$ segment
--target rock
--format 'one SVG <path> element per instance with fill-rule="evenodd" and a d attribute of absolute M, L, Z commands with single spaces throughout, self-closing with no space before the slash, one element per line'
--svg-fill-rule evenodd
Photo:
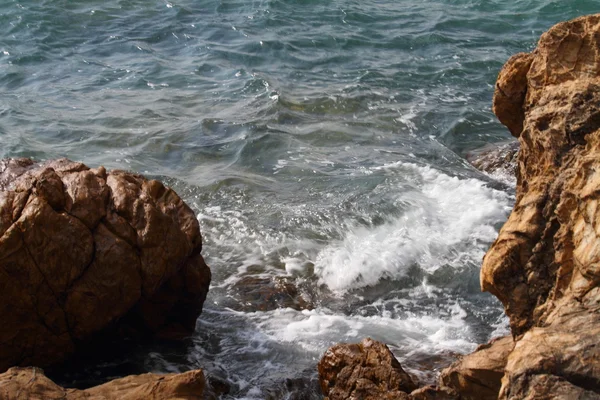
<path fill-rule="evenodd" d="M 496 400 L 500 391 L 502 379 L 508 356 L 513 349 L 514 345 L 513 338 L 508 336 L 495 339 L 487 344 L 481 345 L 471 354 L 465 356 L 461 359 L 442 372 L 440 379 L 441 384 L 453 389 L 460 394 L 462 400 Z"/>
<path fill-rule="evenodd" d="M 28 399 L 33 400 L 131 400 L 145 399 L 160 400 L 166 399 L 183 400 L 204 400 L 203 392 L 206 384 L 202 370 L 194 370 L 179 374 L 168 374 L 164 375 L 152 374 L 134 375 L 112 381 L 86 390 L 68 389 L 62 388 L 46 377 L 40 368 L 24 368 L 14 367 L 0 375 L 0 398 L 6 400 Z"/>
<path fill-rule="evenodd" d="M 512 57 L 500 73 L 494 96 L 494 112 L 519 140 L 518 170 L 515 207 L 484 259 L 481 272 L 481 287 L 499 297 L 504 305 L 516 343 L 507 360 L 499 399 L 600 398 L 600 347 L 596 345 L 600 330 L 600 207 L 600 51 L 600 13 L 557 24 L 542 36 L 534 53 Z"/>
<path fill-rule="evenodd" d="M 503 124 L 508 127 L 513 136 L 518 137 L 523 129 L 524 115 L 524 110 L 522 106 L 527 92 L 527 74 L 532 63 L 533 55 L 526 53 L 520 53 L 511 57 L 506 63 L 500 73 L 496 83 L 493 101 L 493 111 Z"/>
<path fill-rule="evenodd" d="M 366 338 L 359 344 L 338 344 L 327 350 L 318 365 L 319 378 L 322 391 L 327 400 L 356 399 L 371 400 L 382 399 L 409 399 L 409 393 L 418 388 L 411 378 L 403 369 L 400 364 L 385 344 Z"/>
<path fill-rule="evenodd" d="M 0 372 L 13 365 L 49 365 L 62 361 L 93 338 L 117 331 L 137 334 L 188 335 L 193 331 L 210 283 L 210 271 L 200 254 L 202 243 L 198 222 L 192 210 L 172 191 L 157 181 L 148 180 L 139 175 L 120 171 L 107 172 L 104 168 L 90 169 L 83 164 L 63 159 L 36 164 L 26 159 L 0 160 L 0 319 L 4 322 L 0 328 Z"/>
<path fill-rule="evenodd" d="M 517 140 L 509 143 L 489 146 L 467 154 L 466 158 L 474 167 L 481 171 L 485 172 L 491 176 L 506 182 L 514 183 L 517 169 L 517 157 L 519 149 L 519 144 Z"/>
<path fill-rule="evenodd" d="M 247 312 L 276 310 L 278 308 L 291 308 L 296 310 L 313 309 L 313 306 L 300 291 L 291 278 L 280 276 L 268 277 L 246 276 L 232 286 L 233 296 L 237 301 L 229 306 L 234 309 Z"/>
<path fill-rule="evenodd" d="M 462 400 L 463 398 L 454 390 L 448 387 L 425 386 L 414 391 L 409 395 L 412 400 Z"/>
<path fill-rule="evenodd" d="M 417 351 L 411 352 L 411 356 L 403 361 L 402 366 L 408 370 L 410 370 L 414 380 L 424 385 L 436 385 L 438 381 L 441 372 L 462 357 L 464 355 L 448 350 L 443 350 L 435 353 L 429 353 Z"/>
<path fill-rule="evenodd" d="M 502 383 L 500 399 L 526 398 L 533 399 L 568 398 L 579 399 L 600 399 L 600 352 L 598 348 L 598 339 L 600 335 L 600 310 L 597 306 L 590 310 L 573 303 L 564 307 L 552 320 L 552 324 L 547 327 L 533 327 L 516 343 L 514 351 L 509 355 Z"/>

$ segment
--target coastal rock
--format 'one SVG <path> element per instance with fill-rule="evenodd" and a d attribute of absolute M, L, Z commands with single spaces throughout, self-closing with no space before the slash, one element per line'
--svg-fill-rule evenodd
<path fill-rule="evenodd" d="M 462 400 L 463 398 L 459 396 L 458 392 L 448 387 L 443 387 L 433 386 L 429 385 L 431 386 L 426 386 L 413 391 L 411 393 L 409 398 L 412 400 Z"/>
<path fill-rule="evenodd" d="M 107 172 L 104 168 L 90 169 L 83 164 L 63 159 L 36 164 L 29 159 L 9 159 L 0 161 L 0 318 L 3 322 L 0 332 L 0 372 L 13 365 L 48 365 L 62 361 L 92 338 L 98 338 L 110 330 L 142 335 L 151 334 L 178 336 L 192 333 L 210 284 L 210 271 L 200 254 L 202 243 L 198 222 L 192 210 L 172 191 L 157 181 L 122 171 Z"/>
<path fill-rule="evenodd" d="M 499 399 L 600 398 L 600 348 L 597 344 L 600 326 L 600 164 L 600 19 L 600 13 L 557 24 L 542 36 L 535 51 L 529 55 L 520 55 L 508 61 L 499 76 L 494 97 L 494 112 L 520 141 L 515 207 L 484 259 L 481 274 L 481 287 L 499 297 L 504 305 L 516 343 L 514 350 L 508 355 Z"/>
<path fill-rule="evenodd" d="M 465 356 L 461 359 L 442 372 L 440 379 L 441 384 L 445 386 L 453 389 L 460 394 L 462 400 L 497 400 L 501 387 L 501 383 L 508 356 L 513 349 L 514 345 L 512 337 L 504 337 L 492 340 L 489 344 L 480 345 L 473 353 Z"/>
<path fill-rule="evenodd" d="M 466 158 L 475 168 L 503 181 L 514 181 L 516 175 L 519 146 L 518 141 L 487 147 L 471 153 L 467 154 Z"/>
<path fill-rule="evenodd" d="M 232 286 L 234 297 L 236 301 L 231 303 L 231 308 L 247 312 L 276 310 L 278 308 L 291 308 L 296 310 L 313 309 L 314 307 L 304 296 L 291 278 L 280 276 L 266 277 L 246 276 Z"/>
<path fill-rule="evenodd" d="M 135 400 L 143 399 L 156 400 L 170 399 L 177 400 L 200 400 L 204 398 L 205 379 L 202 370 L 194 370 L 179 374 L 170 374 L 162 375 L 149 373 L 140 375 L 135 375 L 115 380 L 84 390 L 66 389 L 56 384 L 45 376 L 42 369 L 36 368 L 24 368 L 14 367 L 0 375 L 0 398 L 6 400 L 28 399 L 33 400 Z"/>
<path fill-rule="evenodd" d="M 509 318 L 512 336 L 495 340 L 478 348 L 473 354 L 466 356 L 442 373 L 439 388 L 423 388 L 413 392 L 412 397 L 453 395 L 453 389 L 461 399 L 600 399 L 600 255 L 600 13 L 558 24 L 542 36 L 536 50 L 530 54 L 519 54 L 508 61 L 499 75 L 494 98 L 494 112 L 519 141 L 516 200 L 512 213 L 484 258 L 481 273 L 481 287 L 500 299 Z M 382 394 L 397 392 L 393 398 L 407 398 L 404 390 L 386 386 L 391 380 L 382 373 L 373 378 L 378 367 L 362 361 L 360 345 L 338 345 L 328 351 L 319 365 L 322 390 L 333 399 L 370 398 L 387 398 Z M 358 387 L 368 389 L 354 396 Z"/>
<path fill-rule="evenodd" d="M 318 364 L 318 369 L 321 388 L 326 399 L 331 400 L 354 399 L 374 400 L 379 399 L 409 399 L 409 393 L 418 388 L 411 378 L 403 369 L 400 364 L 385 344 L 368 338 L 357 344 L 339 344 L 328 349 Z"/>

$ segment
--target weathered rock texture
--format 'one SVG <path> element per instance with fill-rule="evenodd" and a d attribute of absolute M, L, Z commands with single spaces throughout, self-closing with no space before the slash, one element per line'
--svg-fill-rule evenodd
<path fill-rule="evenodd" d="M 491 176 L 506 182 L 514 183 L 515 176 L 517 169 L 519 145 L 517 141 L 498 145 L 489 146 L 478 151 L 467 154 L 466 159 L 476 168 L 487 173 Z"/>
<path fill-rule="evenodd" d="M 14 365 L 31 365 L 44 366 L 61 361 L 92 337 L 110 330 L 130 333 L 176 335 L 192 333 L 208 290 L 210 271 L 200 254 L 202 242 L 198 222 L 190 208 L 172 191 L 157 181 L 122 171 L 107 172 L 104 168 L 90 169 L 85 165 L 64 159 L 36 164 L 27 159 L 0 160 L 0 321 L 0 372 Z"/>
<path fill-rule="evenodd" d="M 408 393 L 418 388 L 412 379 L 402 368 L 387 346 L 380 342 L 367 338 L 359 344 L 339 344 L 328 349 L 318 364 L 318 369 L 321 388 L 327 400 L 356 399 L 370 400 L 383 399 L 408 399 Z"/>
<path fill-rule="evenodd" d="M 514 342 L 511 336 L 495 339 L 489 343 L 480 346 L 471 354 L 467 355 L 442 372 L 440 380 L 442 386 L 449 387 L 460 393 L 461 400 L 493 400 L 497 399 L 501 386 L 501 380 L 503 376 L 508 356 L 514 348 Z"/>
<path fill-rule="evenodd" d="M 169 374 L 165 375 L 153 374 L 134 375 L 112 381 L 86 390 L 68 389 L 59 386 L 45 376 L 42 369 L 36 368 L 22 368 L 14 367 L 0 375 L 0 399 L 7 400 L 27 399 L 32 400 L 160 400 L 168 399 L 179 400 L 204 400 L 205 379 L 202 370 L 194 370 L 179 374 Z"/>
<path fill-rule="evenodd" d="M 292 308 L 297 310 L 312 309 L 315 307 L 306 298 L 296 285 L 293 280 L 288 277 L 278 276 L 269 277 L 247 276 L 234 284 L 232 288 L 234 301 L 226 305 L 234 309 L 248 312 L 273 310 L 279 308 Z"/>
<path fill-rule="evenodd" d="M 600 287 L 600 129 L 600 14 L 580 18 L 556 25 L 541 37 L 536 50 L 530 54 L 518 54 L 508 61 L 499 75 L 494 98 L 494 112 L 519 140 L 520 145 L 516 203 L 511 215 L 484 259 L 481 275 L 481 288 L 496 295 L 504 304 L 516 342 L 514 350 L 508 355 L 500 392 L 501 399 L 600 398 Z"/>

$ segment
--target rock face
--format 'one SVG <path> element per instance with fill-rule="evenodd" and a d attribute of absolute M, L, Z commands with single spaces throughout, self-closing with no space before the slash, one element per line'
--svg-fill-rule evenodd
<path fill-rule="evenodd" d="M 516 342 L 514 349 L 508 356 L 500 394 L 501 399 L 584 398 L 600 398 L 600 286 L 600 13 L 558 24 L 542 36 L 535 51 L 530 54 L 518 54 L 507 62 L 499 76 L 494 97 L 494 112 L 519 140 L 520 145 L 516 203 L 511 215 L 484 259 L 481 275 L 482 288 L 496 295 L 504 304 Z"/>
<path fill-rule="evenodd" d="M 464 357 L 442 372 L 440 380 L 442 386 L 449 387 L 460 393 L 461 400 L 496 400 L 501 387 L 501 380 L 503 376 L 508 356 L 514 348 L 514 343 L 512 337 L 502 337 L 504 338 L 493 339 L 490 343 L 479 346 L 475 352 Z"/>
<path fill-rule="evenodd" d="M 318 365 L 319 377 L 322 391 L 328 400 L 354 399 L 372 400 L 381 399 L 409 399 L 408 394 L 417 388 L 411 377 L 404 371 L 389 349 L 382 343 L 366 338 L 359 344 L 339 344 L 327 350 Z"/>
<path fill-rule="evenodd" d="M 195 370 L 179 374 L 169 374 L 165 375 L 153 374 L 134 375 L 112 381 L 86 390 L 68 389 L 62 388 L 46 377 L 40 368 L 21 368 L 15 367 L 0 375 L 0 398 L 4 400 L 16 400 L 20 399 L 39 400 L 137 400 L 141 399 L 156 400 L 170 399 L 177 400 L 204 400 L 205 379 L 202 370 Z"/>
<path fill-rule="evenodd" d="M 36 164 L 27 159 L 0 160 L 0 321 L 0 372 L 14 365 L 31 365 L 44 366 L 61 361 L 93 337 L 118 330 L 130 334 L 184 335 L 193 331 L 209 287 L 210 271 L 200 254 L 202 242 L 198 223 L 193 212 L 172 190 L 163 186 L 160 182 L 122 171 L 107 172 L 104 168 L 90 169 L 85 165 L 64 159 Z"/>

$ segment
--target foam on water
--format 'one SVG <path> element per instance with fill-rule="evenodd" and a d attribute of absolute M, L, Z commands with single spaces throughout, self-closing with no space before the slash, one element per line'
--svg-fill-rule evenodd
<path fill-rule="evenodd" d="M 208 309 L 200 319 L 199 330 L 205 334 L 196 343 L 194 351 L 188 353 L 189 362 L 203 367 L 207 373 L 223 376 L 235 385 L 236 398 L 268 398 L 267 394 L 271 387 L 280 387 L 285 379 L 293 376 L 305 379 L 303 385 L 316 381 L 316 371 L 314 366 L 327 348 L 341 342 L 358 342 L 367 336 L 386 343 L 405 368 L 424 382 L 433 382 L 436 378 L 436 370 L 431 370 L 431 363 L 443 367 L 459 355 L 473 351 L 478 343 L 490 339 L 490 335 L 480 336 L 473 322 L 473 311 L 461 295 L 429 285 L 424 284 L 413 288 L 393 291 L 388 298 L 355 307 L 352 313 L 344 313 L 333 308 L 321 307 L 311 310 L 297 310 L 282 308 L 265 312 L 240 312 L 226 309 L 218 311 Z M 213 354 L 207 354 L 207 341 L 209 337 L 220 338 Z M 235 335 L 227 334 L 233 330 L 231 323 L 235 323 Z"/>
<path fill-rule="evenodd" d="M 469 263 L 477 263 L 483 255 L 486 247 L 497 236 L 495 225 L 505 220 L 510 208 L 509 198 L 506 193 L 486 187 L 484 183 L 475 179 L 461 179 L 441 173 L 432 168 L 400 162 L 380 167 L 392 174 L 405 174 L 419 190 L 411 195 L 408 209 L 400 216 L 377 226 L 368 227 L 356 225 L 348 231 L 342 240 L 332 242 L 320 252 L 316 259 L 315 270 L 321 281 L 334 290 L 343 291 L 376 284 L 383 278 L 397 279 L 403 277 L 414 264 L 429 273 L 447 264 L 457 269 Z M 398 193 L 400 197 L 406 194 Z"/>
<path fill-rule="evenodd" d="M 404 358 L 416 351 L 433 354 L 442 351 L 450 351 L 465 353 L 473 350 L 476 344 L 469 340 L 469 326 L 464 320 L 467 313 L 456 303 L 449 306 L 437 315 L 415 315 L 402 319 L 396 318 L 390 315 L 379 315 L 367 316 L 339 314 L 327 309 L 305 310 L 279 309 L 266 313 L 257 313 L 250 317 L 256 322 L 258 330 L 270 339 L 278 342 L 298 345 L 317 356 L 333 344 L 340 342 L 356 342 L 365 337 L 375 337 L 394 346 Z"/>

